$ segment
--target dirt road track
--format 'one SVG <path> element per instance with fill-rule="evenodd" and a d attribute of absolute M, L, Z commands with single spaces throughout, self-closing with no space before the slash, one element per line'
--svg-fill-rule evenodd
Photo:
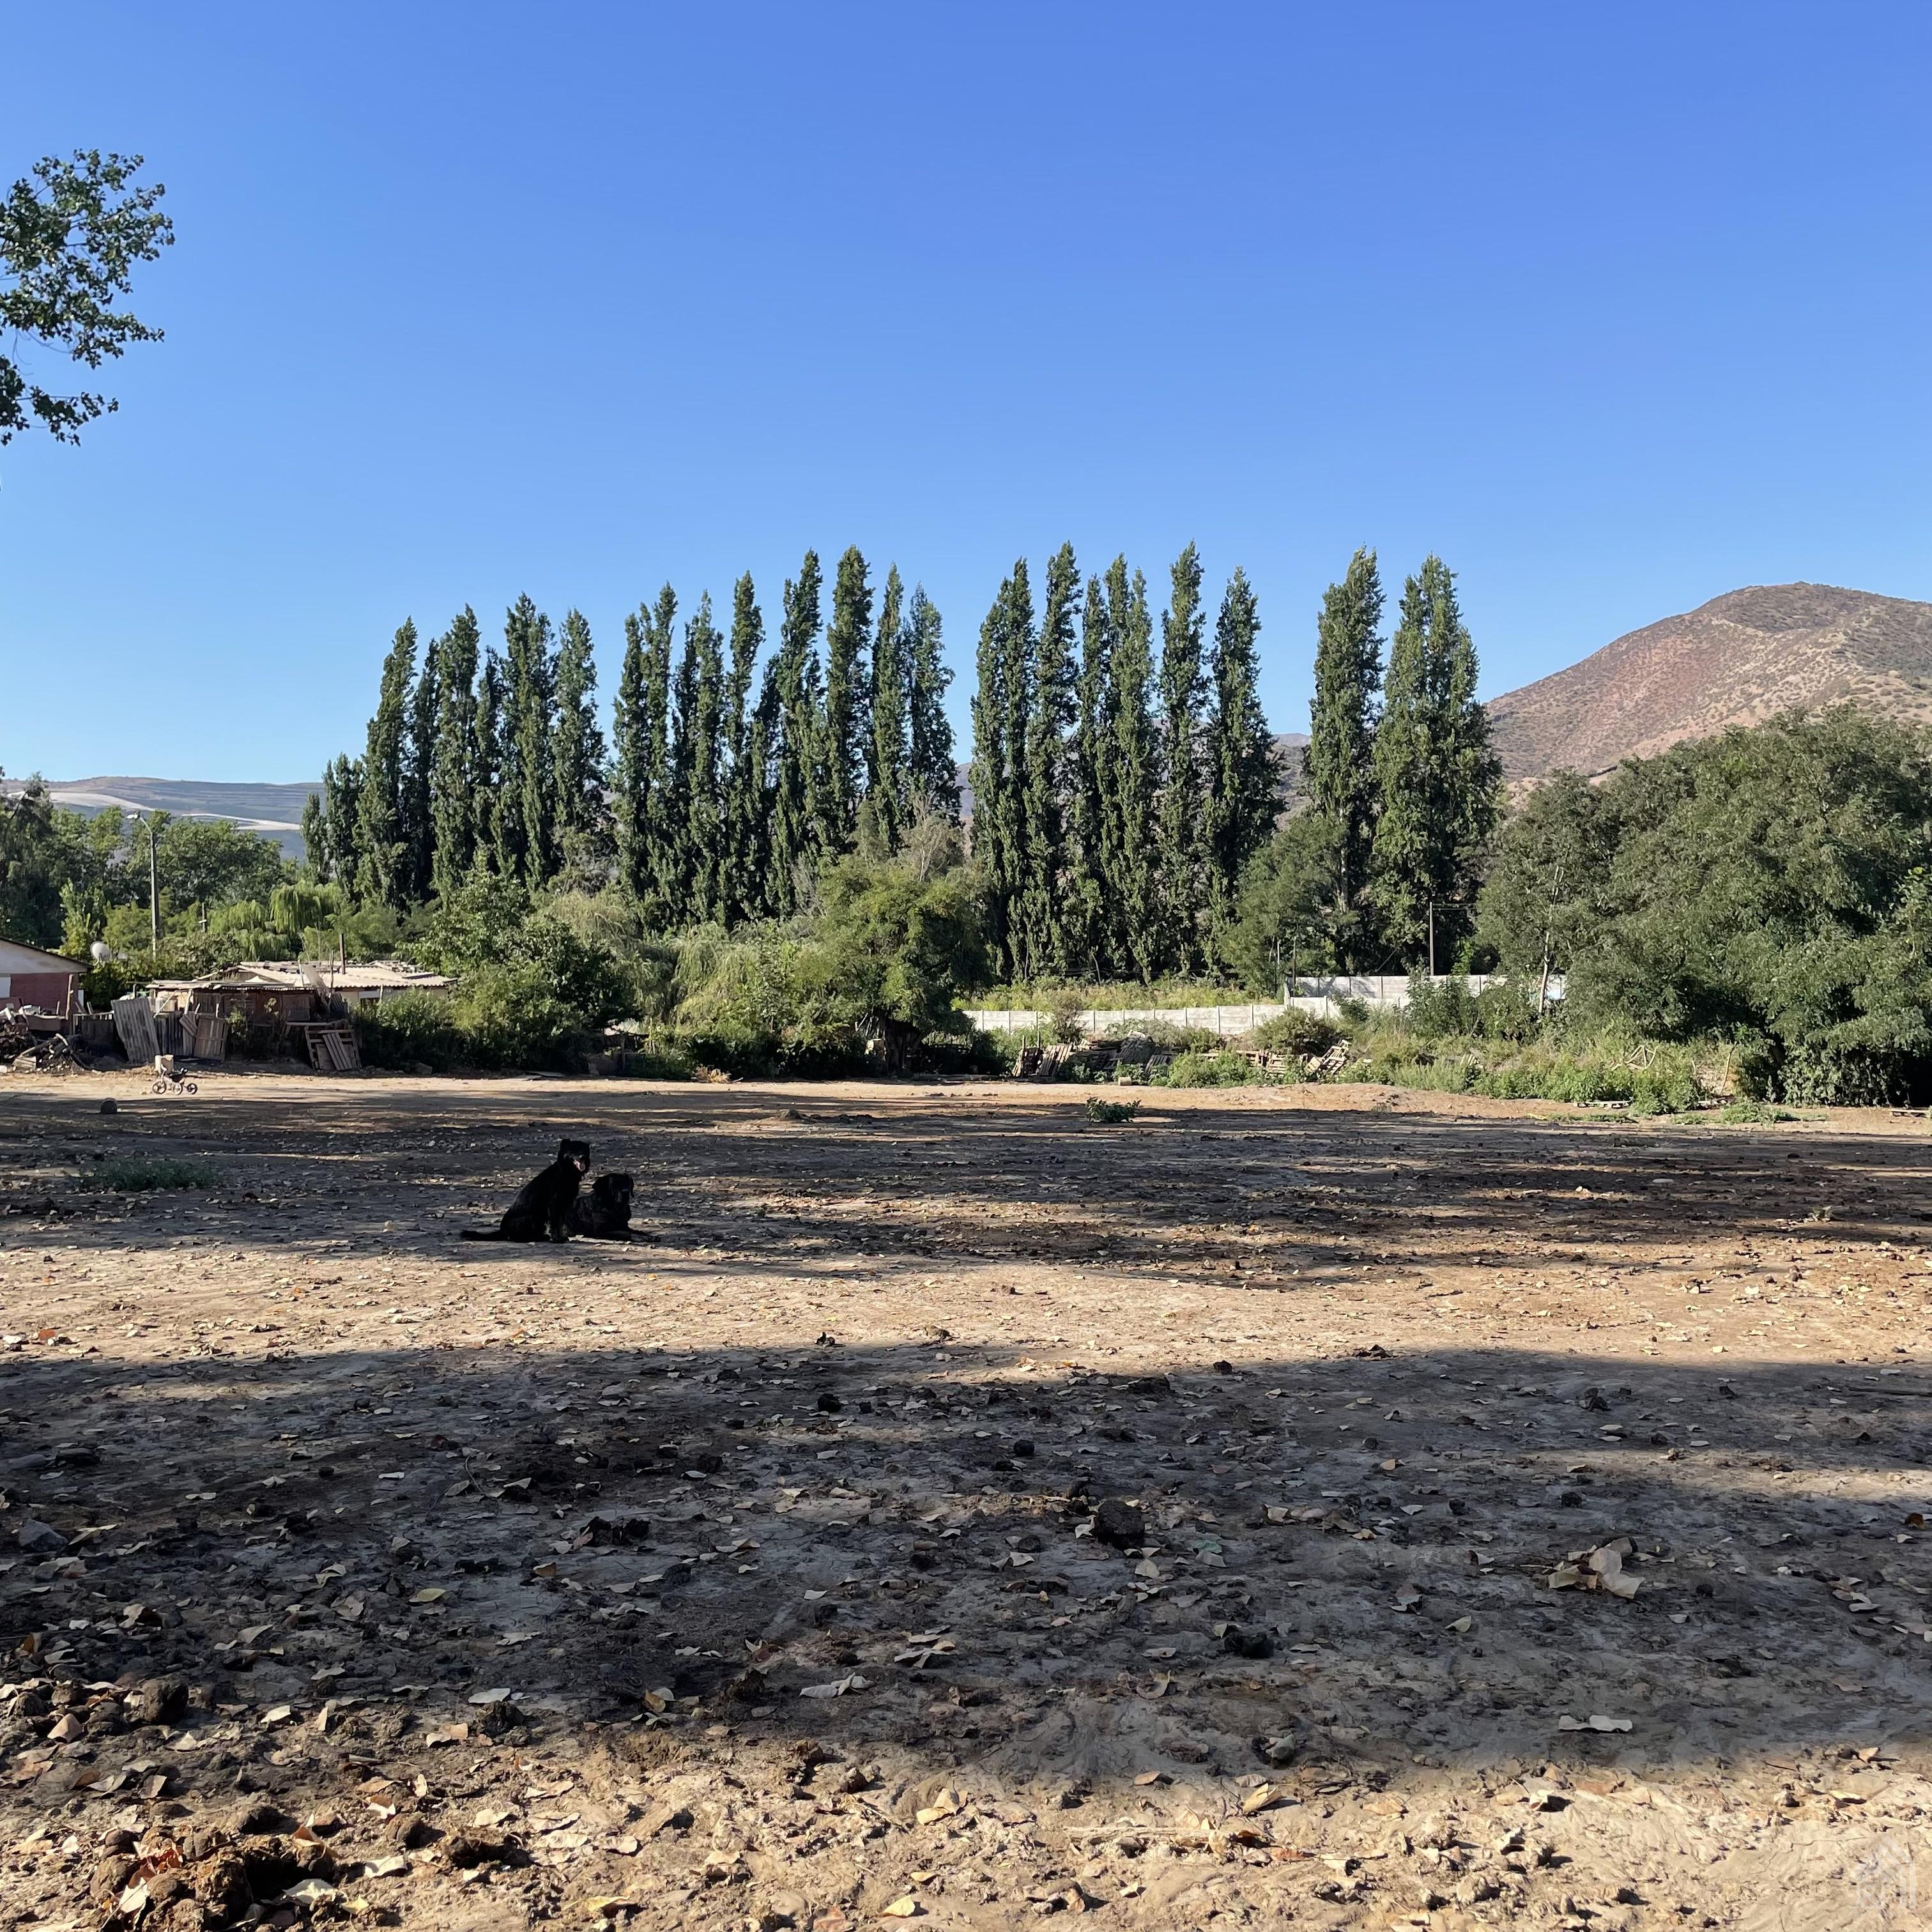
<path fill-rule="evenodd" d="M 852 1924 L 894 1915 L 989 1929 L 1097 1908 L 1120 1927 L 1278 1923 L 1895 1925 L 1913 1880 L 1929 1894 L 1928 1431 L 1927 1124 L 1879 1114 L 1742 1130 L 1346 1088 L 1147 1096 L 1130 1126 L 1085 1125 L 1080 1090 L 233 1078 L 172 1101 L 99 1078 L 0 1084 L 0 1924 L 224 1925 L 249 1910 L 428 1926 Z M 574 1128 L 635 1175 L 647 1243 L 531 1249 L 460 1244 Z M 206 1162 L 221 1190 L 129 1196 L 87 1185 L 116 1162 Z M 1633 1596 L 1591 1588 L 1588 1556 L 1618 1541 Z"/>

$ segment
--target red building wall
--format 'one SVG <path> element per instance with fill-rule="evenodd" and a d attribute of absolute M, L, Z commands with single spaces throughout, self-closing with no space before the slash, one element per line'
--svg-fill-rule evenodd
<path fill-rule="evenodd" d="M 46 1011 L 64 1012 L 68 1009 L 70 994 L 80 976 L 74 974 L 12 974 L 10 991 L 4 1000 L 19 1006 L 37 1006 Z"/>

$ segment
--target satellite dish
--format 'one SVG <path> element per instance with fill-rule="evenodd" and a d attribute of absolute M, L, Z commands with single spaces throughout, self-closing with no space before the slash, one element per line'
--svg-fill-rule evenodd
<path fill-rule="evenodd" d="M 98 964 L 106 964 L 111 957 L 110 950 L 104 940 L 97 940 L 91 944 L 88 949 L 90 956 Z"/>

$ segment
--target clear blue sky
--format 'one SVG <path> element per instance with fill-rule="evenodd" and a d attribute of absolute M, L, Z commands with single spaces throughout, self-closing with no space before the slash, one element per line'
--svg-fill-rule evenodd
<path fill-rule="evenodd" d="M 830 560 L 848 543 L 925 582 L 944 613 L 962 703 L 978 622 L 1004 570 L 1070 538 L 1089 568 L 1124 550 L 1156 584 L 1191 538 L 1215 584 L 1240 562 L 1261 595 L 1273 722 L 1303 728 L 1319 594 L 1364 542 L 1395 580 L 1434 548 L 1456 568 L 1491 693 L 1561 667 L 1624 631 L 1743 584 L 1807 578 L 1932 599 L 1932 8 L 1898 5 L 520 6 L 12 8 L 0 183 L 45 152 L 95 146 L 146 154 L 179 231 L 133 305 L 169 335 L 109 371 L 123 406 L 73 450 L 30 438 L 0 452 L 0 760 L 9 772 L 297 780 L 359 740 L 388 635 L 405 614 L 436 630 L 466 601 L 493 629 L 519 591 L 591 619 L 609 691 L 624 614 L 668 578 L 687 602 L 752 568 L 768 614 L 807 544 Z"/>

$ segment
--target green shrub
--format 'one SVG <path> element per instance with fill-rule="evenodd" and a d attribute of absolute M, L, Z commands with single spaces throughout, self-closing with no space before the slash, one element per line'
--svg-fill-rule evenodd
<path fill-rule="evenodd" d="M 452 1000 L 441 994 L 415 991 L 375 1005 L 363 1006 L 355 1014 L 355 1028 L 364 1064 L 379 1068 L 403 1070 L 423 1064 L 439 1072 L 448 1071 L 470 1058 L 466 1037 Z"/>
<path fill-rule="evenodd" d="M 1070 1046 L 1079 1044 L 1084 1036 L 1082 1019 L 1086 1003 L 1077 988 L 1060 988 L 1046 995 L 1041 1008 L 1048 1036 L 1054 1042 Z"/>
<path fill-rule="evenodd" d="M 1243 1057 L 1226 1051 L 1191 1051 L 1178 1054 L 1171 1063 L 1166 1076 L 1166 1084 L 1171 1088 L 1204 1088 L 1248 1084 L 1252 1076 L 1252 1069 Z"/>
<path fill-rule="evenodd" d="M 1485 1039 L 1516 1042 L 1526 1042 L 1536 1036 L 1539 1026 L 1536 995 L 1532 988 L 1520 982 L 1507 981 L 1487 986 L 1474 1000 L 1474 1030 Z"/>
<path fill-rule="evenodd" d="M 1120 1124 L 1132 1120 L 1139 1111 L 1141 1102 L 1111 1102 L 1095 1096 L 1088 1096 L 1084 1103 L 1084 1117 L 1087 1124 L 1105 1125 Z"/>
<path fill-rule="evenodd" d="M 1790 1112 L 1758 1100 L 1746 1100 L 1730 1104 L 1719 1110 L 1714 1118 L 1720 1124 L 1741 1125 L 1766 1125 L 1790 1121 L 1797 1117 Z"/>
<path fill-rule="evenodd" d="M 1328 1052 L 1342 1036 L 1340 1030 L 1330 1018 L 1292 1006 L 1286 1012 L 1259 1024 L 1250 1037 L 1257 1050 L 1316 1058 Z"/>
<path fill-rule="evenodd" d="M 1179 1024 L 1160 1019 L 1124 1022 L 1115 1030 L 1122 1039 L 1138 1038 L 1150 1041 L 1156 1052 L 1174 1054 L 1211 1052 L 1219 1050 L 1222 1046 L 1221 1036 L 1209 1029 Z"/>
<path fill-rule="evenodd" d="M 1403 1021 L 1408 1030 L 1418 1037 L 1426 1040 L 1474 1034 L 1477 1030 L 1476 1004 L 1465 978 L 1450 977 L 1433 981 L 1424 972 L 1418 971 L 1411 975 Z"/>

